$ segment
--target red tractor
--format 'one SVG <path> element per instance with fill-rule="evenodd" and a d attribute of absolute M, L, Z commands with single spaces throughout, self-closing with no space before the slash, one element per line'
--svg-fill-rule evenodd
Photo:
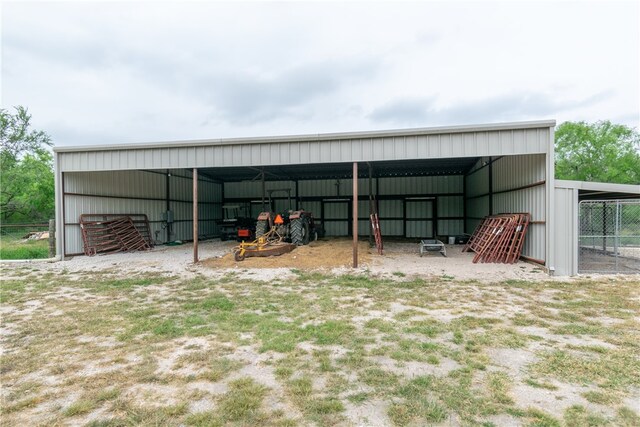
<path fill-rule="evenodd" d="M 285 239 L 298 246 L 306 245 L 311 241 L 317 240 L 318 234 L 312 213 L 304 210 L 290 211 L 284 213 L 264 212 L 260 213 L 256 226 L 256 239 L 269 231 L 274 226 L 277 233 Z"/>

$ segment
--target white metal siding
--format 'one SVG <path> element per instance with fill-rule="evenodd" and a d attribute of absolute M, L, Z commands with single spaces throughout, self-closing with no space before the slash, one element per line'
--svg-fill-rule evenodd
<path fill-rule="evenodd" d="M 223 184 L 226 198 L 243 198 L 247 197 L 260 199 L 262 195 L 262 184 L 260 180 L 256 181 L 228 182 Z M 291 193 L 291 197 L 295 197 L 296 195 L 295 191 L 296 189 L 294 181 L 265 181 L 265 191 L 280 189 L 288 189 Z M 286 197 L 287 193 L 284 191 L 272 193 L 274 197 Z M 264 195 L 268 198 L 268 193 Z"/>
<path fill-rule="evenodd" d="M 487 158 L 480 158 L 473 167 L 471 172 L 464 178 L 466 181 L 466 192 L 464 197 L 469 199 L 467 201 L 466 223 L 463 224 L 464 232 L 469 233 L 473 232 L 480 222 L 480 219 L 489 214 L 489 196 L 481 196 L 489 192 L 489 169 L 485 164 L 491 159 Z"/>
<path fill-rule="evenodd" d="M 428 238 L 434 236 L 433 231 L 433 221 L 411 221 L 407 223 L 407 231 L 406 237 L 417 238 Z"/>
<path fill-rule="evenodd" d="M 380 220 L 380 224 L 382 236 L 402 236 L 404 227 L 403 220 L 388 220 L 381 218 Z M 409 222 L 407 226 L 409 229 Z"/>
<path fill-rule="evenodd" d="M 533 155 L 531 156 L 505 156 L 498 159 L 492 164 L 493 174 L 493 192 L 504 191 L 493 195 L 493 214 L 505 213 L 526 212 L 531 213 L 531 221 L 523 249 L 523 255 L 541 260 L 546 260 L 545 234 L 546 220 L 546 188 L 544 184 L 522 189 L 517 188 L 542 183 L 546 178 L 546 155 Z"/>
<path fill-rule="evenodd" d="M 462 217 L 463 215 L 464 203 L 464 196 L 442 196 L 437 198 L 438 217 L 453 217 L 457 216 Z"/>
<path fill-rule="evenodd" d="M 553 243 L 555 248 L 554 265 L 555 270 L 554 274 L 560 276 L 573 275 L 577 274 L 577 262 L 578 240 L 577 235 L 578 207 L 578 189 L 570 188 L 561 188 L 555 187 L 555 199 L 553 239 Z"/>
<path fill-rule="evenodd" d="M 433 219 L 433 200 L 408 200 L 406 203 L 406 219 Z M 401 211 L 399 216 L 403 216 Z"/>
<path fill-rule="evenodd" d="M 341 221 L 334 221 L 330 222 L 326 222 L 323 224 L 326 236 L 331 236 L 335 237 L 342 236 L 348 236 L 348 223 Z"/>
<path fill-rule="evenodd" d="M 300 208 L 310 212 L 314 214 L 315 217 L 320 217 L 321 207 L 321 202 L 317 201 L 307 201 L 300 203 Z"/>
<path fill-rule="evenodd" d="M 324 226 L 327 236 L 348 236 L 349 222 L 348 218 L 349 216 L 350 204 L 347 200 L 343 202 L 324 203 Z"/>
<path fill-rule="evenodd" d="M 463 234 L 464 230 L 464 220 L 438 220 L 438 235 L 449 236 L 454 236 Z"/>
<path fill-rule="evenodd" d="M 507 154 L 530 154 L 547 152 L 550 133 L 549 125 L 540 128 L 484 131 L 475 131 L 428 135 L 415 135 L 327 140 L 276 141 L 255 143 L 247 142 L 240 144 L 234 142 L 197 145 L 186 142 L 181 146 L 122 149 L 113 149 L 102 151 L 58 151 L 61 172 L 156 169 L 187 169 L 205 167 L 244 166 L 260 166 L 386 160 L 427 159 L 461 157 L 497 156 Z"/>
<path fill-rule="evenodd" d="M 463 175 L 454 175 L 450 176 L 438 176 L 379 178 L 379 195 L 404 195 L 409 194 L 420 195 L 444 193 L 462 193 L 463 187 Z"/>
<path fill-rule="evenodd" d="M 467 201 L 467 216 L 466 233 L 472 233 L 480 222 L 481 218 L 485 216 L 489 215 L 489 196 L 478 197 Z"/>
<path fill-rule="evenodd" d="M 493 178 L 493 191 L 497 192 L 540 182 L 545 180 L 545 154 L 541 155 L 513 156 L 504 157 L 495 161 L 492 166 Z"/>
<path fill-rule="evenodd" d="M 545 229 L 547 202 L 545 182 L 546 178 L 546 154 L 533 154 L 531 155 L 506 155 L 494 160 L 492 164 L 488 165 L 489 158 L 480 159 L 466 179 L 467 217 L 465 228 L 466 233 L 472 233 L 480 222 L 480 218 L 490 214 L 529 212 L 533 223 L 530 225 L 523 249 L 523 254 L 530 257 L 541 260 L 546 260 L 546 242 Z M 492 173 L 492 212 L 490 212 L 490 196 L 489 173 Z"/>
<path fill-rule="evenodd" d="M 80 214 L 146 214 L 149 220 L 153 237 L 164 242 L 166 237 L 162 222 L 162 215 L 166 208 L 166 175 L 147 171 L 116 171 L 118 172 L 64 173 L 64 198 L 65 254 L 83 253 L 83 248 L 79 220 Z M 171 210 L 175 213 L 172 239 L 188 240 L 193 238 L 192 231 L 193 214 L 192 199 L 192 183 L 190 171 L 173 171 L 169 180 L 170 186 Z M 204 235 L 211 235 L 217 232 L 215 220 L 221 218 L 221 184 L 200 180 L 198 188 L 199 206 L 199 230 Z"/>
<path fill-rule="evenodd" d="M 390 217 L 403 217 L 403 204 L 401 200 L 382 200 L 378 202 L 378 213 L 380 218 L 383 219 Z"/>
<path fill-rule="evenodd" d="M 484 163 L 484 159 L 480 159 L 474 167 L 472 172 L 466 177 L 467 183 L 466 193 L 466 197 L 471 197 L 479 195 L 489 193 L 489 167 L 481 167 Z"/>

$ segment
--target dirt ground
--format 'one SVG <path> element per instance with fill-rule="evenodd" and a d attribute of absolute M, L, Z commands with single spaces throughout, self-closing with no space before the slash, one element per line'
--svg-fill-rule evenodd
<path fill-rule="evenodd" d="M 335 238 L 333 239 L 324 239 L 312 242 L 308 245 L 297 247 L 291 252 L 279 256 L 267 257 L 248 257 L 239 263 L 235 261 L 232 253 L 228 253 L 220 257 L 208 258 L 203 260 L 202 265 L 211 268 L 283 268 L 306 269 L 329 269 L 341 267 L 348 267 L 352 264 L 353 254 L 353 241 L 346 238 Z M 359 260 L 363 265 L 369 265 L 371 261 L 371 250 L 368 243 L 360 241 L 358 246 Z"/>
<path fill-rule="evenodd" d="M 579 271 L 599 273 L 614 273 L 617 271 L 624 273 L 640 273 L 640 248 L 621 248 L 619 251 L 621 256 L 616 257 L 612 255 L 613 251 L 605 253 L 588 249 L 581 249 L 579 256 Z"/>
<path fill-rule="evenodd" d="M 365 273 L 383 277 L 410 276 L 489 282 L 504 280 L 532 280 L 549 279 L 543 268 L 536 264 L 520 261 L 513 265 L 472 263 L 473 253 L 461 253 L 462 245 L 446 245 L 447 253 L 446 258 L 437 253 L 432 253 L 420 258 L 418 242 L 402 241 L 385 242 L 384 256 L 378 255 L 375 248 L 371 248 L 362 240 L 359 246 L 359 268 L 351 269 L 352 253 L 351 239 L 323 239 L 278 257 L 260 258 L 248 258 L 241 262 L 235 262 L 231 252 L 238 243 L 216 239 L 200 242 L 199 248 L 201 263 L 193 265 L 192 244 L 177 246 L 159 246 L 148 252 L 126 253 L 91 257 L 79 256 L 66 261 L 52 264 L 48 268 L 53 270 L 77 273 L 114 269 L 134 273 L 146 272 L 185 277 L 195 277 L 199 275 L 215 278 L 231 273 L 237 274 L 242 278 L 267 281 L 277 277 L 291 277 L 292 270 L 319 271 L 337 274 Z M 567 280 L 567 278 L 553 278 L 553 280 Z"/>

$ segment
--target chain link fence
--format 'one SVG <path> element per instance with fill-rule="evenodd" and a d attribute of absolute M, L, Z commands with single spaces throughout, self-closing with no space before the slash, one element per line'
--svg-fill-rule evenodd
<path fill-rule="evenodd" d="M 2 223 L 0 226 L 0 259 L 41 259 L 50 257 L 49 223 L 36 223 L 8 224 Z"/>
<path fill-rule="evenodd" d="M 625 201 L 621 200 L 611 200 L 607 201 L 580 201 L 579 216 L 579 242 L 578 269 L 579 273 L 640 273 L 640 200 Z"/>

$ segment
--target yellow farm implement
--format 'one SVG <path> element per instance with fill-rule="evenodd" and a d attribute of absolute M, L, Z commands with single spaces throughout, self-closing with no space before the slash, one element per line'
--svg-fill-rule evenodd
<path fill-rule="evenodd" d="M 296 245 L 282 241 L 285 239 L 276 231 L 276 227 L 272 227 L 272 229 L 255 240 L 250 242 L 243 242 L 241 243 L 233 249 L 234 259 L 239 262 L 245 259 L 245 257 L 261 257 L 276 256 L 291 252 L 296 246 Z"/>

